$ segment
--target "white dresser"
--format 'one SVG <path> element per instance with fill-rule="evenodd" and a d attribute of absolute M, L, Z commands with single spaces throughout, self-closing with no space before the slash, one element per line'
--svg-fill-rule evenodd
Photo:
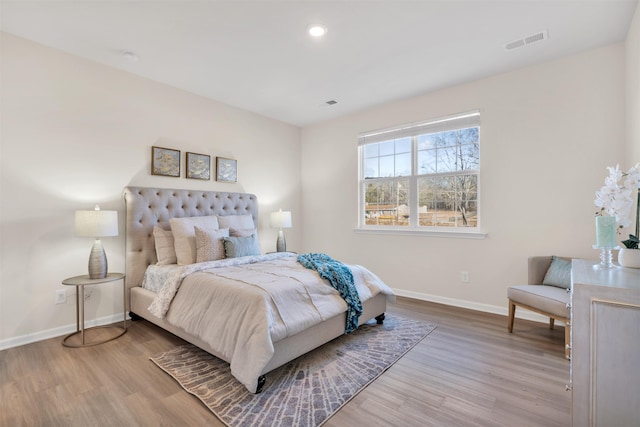
<path fill-rule="evenodd" d="M 571 355 L 572 423 L 574 427 L 598 426 L 603 427 L 615 427 L 640 426 L 640 269 L 618 268 L 607 270 L 599 270 L 592 268 L 598 261 L 572 260 L 572 291 Z"/>

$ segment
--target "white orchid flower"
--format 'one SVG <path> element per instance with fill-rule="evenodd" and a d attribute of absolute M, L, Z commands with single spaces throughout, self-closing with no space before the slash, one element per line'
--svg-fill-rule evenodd
<path fill-rule="evenodd" d="M 605 184 L 596 194 L 595 205 L 600 208 L 600 214 L 604 214 L 616 217 L 617 225 L 621 228 L 629 226 L 632 223 L 630 218 L 637 195 L 637 191 L 640 186 L 640 164 L 637 164 L 626 172 L 620 170 L 619 165 L 608 167 L 609 175 L 605 179 Z"/>

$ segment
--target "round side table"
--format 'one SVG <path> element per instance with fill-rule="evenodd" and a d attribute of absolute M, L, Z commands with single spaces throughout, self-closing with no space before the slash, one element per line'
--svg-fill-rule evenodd
<path fill-rule="evenodd" d="M 97 326 L 85 328 L 84 309 L 84 286 L 89 285 L 95 285 L 119 280 L 124 279 L 125 275 L 121 273 L 108 273 L 106 277 L 101 279 L 90 279 L 88 275 L 76 276 L 62 280 L 63 285 L 76 286 L 76 331 L 66 336 L 62 342 L 63 346 L 76 348 L 93 346 L 113 340 L 123 335 L 126 331 L 126 286 L 123 280 L 123 322 L 122 327 L 116 326 Z M 96 341 L 85 341 L 85 331 L 100 328 L 109 329 L 115 329 L 117 333 L 106 338 Z M 80 334 L 80 343 L 69 342 L 70 338 Z"/>

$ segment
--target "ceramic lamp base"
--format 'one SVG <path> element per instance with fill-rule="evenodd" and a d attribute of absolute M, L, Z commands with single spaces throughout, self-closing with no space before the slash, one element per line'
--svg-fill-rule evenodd
<path fill-rule="evenodd" d="M 276 248 L 277 252 L 286 252 L 286 242 L 283 230 L 281 228 L 278 233 L 277 243 Z"/>
<path fill-rule="evenodd" d="M 106 277 L 108 268 L 106 255 L 104 249 L 100 240 L 96 239 L 92 247 L 89 259 L 88 265 L 89 279 L 101 279 Z"/>

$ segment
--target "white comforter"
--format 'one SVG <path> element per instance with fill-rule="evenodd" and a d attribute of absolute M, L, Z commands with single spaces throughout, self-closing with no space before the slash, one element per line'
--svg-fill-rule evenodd
<path fill-rule="evenodd" d="M 150 267 L 145 277 L 144 287 L 153 288 L 154 276 L 164 276 L 164 283 L 149 309 L 157 317 L 166 317 L 167 321 L 202 339 L 229 362 L 232 374 L 251 392 L 255 392 L 258 378 L 274 353 L 273 343 L 346 311 L 346 304 L 337 291 L 314 271 L 301 266 L 292 254 L 280 253 L 257 257 L 247 257 L 195 264 L 167 269 Z M 365 301 L 381 292 L 393 296 L 392 290 L 375 275 L 361 266 L 350 265 L 361 300 Z"/>

